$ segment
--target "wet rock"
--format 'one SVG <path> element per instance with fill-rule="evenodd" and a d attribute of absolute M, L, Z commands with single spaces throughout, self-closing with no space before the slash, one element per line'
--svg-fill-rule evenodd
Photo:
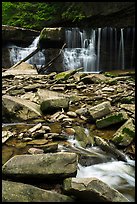
<path fill-rule="evenodd" d="M 59 179 L 68 177 L 73 176 L 75 176 L 77 172 L 77 155 L 74 153 L 57 152 L 59 153 L 52 153 L 33 155 L 18 155 L 13 157 L 4 164 L 2 168 L 3 175 L 9 176 L 15 178 L 42 178 L 53 179 L 54 181 Z"/>
<path fill-rule="evenodd" d="M 45 133 L 45 130 L 39 129 L 41 130 L 38 130 L 32 133 L 31 136 L 33 138 L 38 139 L 39 138 L 43 138 Z"/>
<path fill-rule="evenodd" d="M 76 110 L 75 112 L 79 115 L 86 115 L 88 111 L 88 108 L 84 107 L 86 108 L 81 108 Z"/>
<path fill-rule="evenodd" d="M 41 149 L 35 148 L 30 148 L 28 151 L 28 153 L 33 154 L 43 154 L 45 152 Z"/>
<path fill-rule="evenodd" d="M 72 128 L 68 128 L 70 127 L 66 128 L 65 127 L 65 132 L 69 135 L 74 135 L 75 134 L 75 130 Z"/>
<path fill-rule="evenodd" d="M 60 73 L 55 76 L 55 80 L 59 81 L 66 80 L 72 75 L 74 75 L 77 71 L 81 71 L 81 68 L 77 68 L 79 69 L 70 70 L 63 72 Z"/>
<path fill-rule="evenodd" d="M 94 137 L 96 145 L 98 145 L 101 149 L 107 153 L 111 154 L 111 156 L 119 160 L 124 161 L 126 162 L 127 160 L 125 155 L 121 151 L 116 148 L 116 146 L 104 140 L 104 139 L 97 136 Z"/>
<path fill-rule="evenodd" d="M 91 142 L 87 135 L 85 131 L 85 128 L 79 126 L 75 126 L 73 127 L 75 131 L 75 137 L 76 139 L 79 143 L 81 147 L 85 148 L 86 146 L 92 144 L 89 142 Z"/>
<path fill-rule="evenodd" d="M 37 139 L 33 140 L 27 143 L 27 144 L 34 145 L 41 145 L 49 143 L 48 142 L 48 140 L 44 139 Z"/>
<path fill-rule="evenodd" d="M 52 153 L 57 151 L 58 147 L 58 143 L 56 142 L 50 142 L 50 143 L 43 145 L 40 146 L 40 147 L 43 151 L 45 153 L 52 152 Z"/>
<path fill-rule="evenodd" d="M 12 116 L 12 121 L 17 120 L 18 122 L 21 121 L 39 118 L 41 115 L 40 106 L 32 102 L 22 99 L 18 97 L 9 96 L 7 95 L 3 95 L 2 100 L 2 104 L 4 108 L 7 112 L 5 111 L 5 115 L 7 114 Z"/>
<path fill-rule="evenodd" d="M 106 101 L 90 108 L 89 109 L 88 111 L 93 120 L 95 120 L 103 117 L 104 116 L 105 116 L 112 112 L 112 108 L 110 102 L 108 101 Z"/>
<path fill-rule="evenodd" d="M 36 187 L 32 185 L 17 182 L 7 181 L 3 180 L 2 183 L 2 202 L 74 202 L 72 198 L 68 196 L 61 194 L 58 193 L 53 191 L 46 190 Z"/>
<path fill-rule="evenodd" d="M 32 133 L 41 128 L 42 126 L 41 122 L 40 124 L 39 122 L 38 124 L 34 126 L 28 130 L 31 134 Z"/>
<path fill-rule="evenodd" d="M 45 90 L 38 90 L 38 94 L 40 98 L 40 106 L 43 113 L 56 112 L 58 110 L 63 109 L 61 108 L 68 109 L 69 105 L 69 101 L 68 97 L 65 97 L 65 95 L 60 93 L 60 94 L 57 92 Z"/>
<path fill-rule="evenodd" d="M 100 83 L 101 81 L 105 82 L 109 80 L 110 78 L 105 76 L 102 74 L 91 74 L 89 75 L 82 78 L 81 77 L 81 82 L 82 80 L 85 84 Z"/>
<path fill-rule="evenodd" d="M 68 116 L 76 118 L 77 116 L 77 114 L 76 113 L 72 111 L 68 111 L 67 114 Z"/>
<path fill-rule="evenodd" d="M 116 190 L 100 180 L 96 178 L 92 177 L 90 178 L 68 178 L 64 180 L 64 188 L 65 192 L 69 195 L 74 195 L 77 199 L 77 201 L 90 202 L 129 202 L 129 200 Z"/>
<path fill-rule="evenodd" d="M 45 99 L 41 104 L 41 111 L 44 113 L 51 112 L 55 111 L 54 112 L 58 110 L 63 108 L 64 109 L 68 109 L 69 107 L 69 99 L 67 98 L 61 97 L 63 98 L 59 97 L 61 98 L 48 100 Z"/>
<path fill-rule="evenodd" d="M 135 126 L 132 119 L 131 118 L 127 120 L 116 132 L 113 136 L 112 142 L 113 141 L 116 145 L 117 144 L 121 146 L 128 146 L 135 138 Z"/>
<path fill-rule="evenodd" d="M 38 45 L 41 49 L 46 48 L 46 49 L 49 48 L 61 48 L 63 45 L 65 41 L 65 32 L 64 28 L 60 27 L 56 27 L 52 28 L 45 28 L 41 31 L 40 36 L 39 42 Z"/>
<path fill-rule="evenodd" d="M 128 114 L 127 116 L 126 112 L 122 111 L 120 112 L 118 112 L 108 115 L 101 119 L 96 120 L 96 124 L 97 128 L 102 128 L 107 127 L 111 125 L 119 123 L 124 122 L 128 119 Z"/>
<path fill-rule="evenodd" d="M 3 129 L 2 134 L 2 143 L 5 143 L 9 138 L 13 136 L 13 133 L 7 130 L 6 132 L 6 130 L 4 131 Z"/>
<path fill-rule="evenodd" d="M 105 87 L 101 90 L 104 92 L 104 91 L 107 92 L 114 92 L 116 90 L 114 88 L 110 87 Z"/>
<path fill-rule="evenodd" d="M 25 62 L 22 62 L 22 63 L 14 68 L 11 68 L 4 72 L 3 75 L 3 76 L 12 75 L 10 74 L 15 75 L 25 75 L 23 74 L 29 75 L 30 73 L 30 75 L 34 74 L 38 74 L 37 71 L 33 66 L 33 65 L 30 64 Z"/>

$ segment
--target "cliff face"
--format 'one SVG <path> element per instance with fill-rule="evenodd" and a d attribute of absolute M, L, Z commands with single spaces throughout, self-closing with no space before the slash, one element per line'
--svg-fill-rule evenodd
<path fill-rule="evenodd" d="M 29 29 L 25 29 L 23 28 L 10 26 L 2 25 L 2 42 L 3 46 L 4 46 L 10 43 L 18 45 L 24 47 L 26 47 L 30 45 L 36 36 L 38 36 L 40 32 L 38 31 L 33 30 Z"/>
<path fill-rule="evenodd" d="M 46 23 L 45 26 L 50 27 L 55 27 L 59 26 L 64 27 L 77 27 L 75 26 L 82 27 L 107 27 L 105 26 L 112 27 L 134 27 L 135 25 L 135 2 L 73 2 L 74 4 L 74 6 L 78 4 L 80 4 L 81 9 L 85 15 L 85 18 L 82 20 L 77 21 L 65 20 L 61 20 L 57 19 Z M 69 3 L 71 2 L 67 2 L 65 3 Z"/>

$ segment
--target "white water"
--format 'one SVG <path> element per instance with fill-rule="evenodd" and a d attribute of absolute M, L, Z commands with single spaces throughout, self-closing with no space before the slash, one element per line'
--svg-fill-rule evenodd
<path fill-rule="evenodd" d="M 79 178 L 86 178 L 95 177 L 101 180 L 109 185 L 109 186 L 114 188 L 124 195 L 130 202 L 134 202 L 135 200 L 135 161 L 126 156 L 127 162 L 121 161 L 119 161 L 109 156 L 109 154 L 103 151 L 97 146 L 94 146 L 84 149 L 91 152 L 94 152 L 100 155 L 102 155 L 102 159 L 104 156 L 104 162 L 99 163 L 88 166 L 83 166 L 80 164 L 78 164 L 78 169 L 76 177 Z M 72 135 L 68 141 L 72 146 L 73 147 L 80 147 L 79 143 L 78 142 L 73 135 Z M 61 147 L 58 147 L 63 151 L 65 150 Z M 85 131 L 88 133 L 86 128 Z"/>
<path fill-rule="evenodd" d="M 121 28 L 121 35 L 119 49 L 119 60 L 118 58 L 119 61 L 119 65 L 120 63 L 123 70 L 124 70 L 125 66 L 125 58 L 124 54 L 125 56 L 124 47 L 124 41 L 123 32 L 123 28 Z"/>
<path fill-rule="evenodd" d="M 64 53 L 63 61 L 64 67 L 65 70 L 78 68 L 82 67 L 84 68 L 84 72 L 90 72 L 95 71 L 96 63 L 96 56 L 97 58 L 95 51 L 95 30 L 92 29 L 90 34 L 89 37 L 87 35 L 85 31 L 80 31 L 77 27 L 75 31 L 75 29 L 70 30 L 66 30 L 66 39 L 68 48 L 65 48 Z"/>
<path fill-rule="evenodd" d="M 62 56 L 63 58 L 63 66 L 64 70 L 68 70 L 83 67 L 85 72 L 96 72 L 112 70 L 117 69 L 127 69 L 134 68 L 134 56 L 135 28 L 124 28 L 118 29 L 116 28 L 106 27 L 104 28 L 90 29 L 86 30 L 77 28 L 66 29 L 65 33 L 66 35 L 66 40 L 67 48 L 65 48 Z M 16 63 L 28 55 L 36 49 L 39 38 L 39 35 L 32 43 L 29 47 L 24 48 L 13 45 L 9 46 L 11 63 L 12 65 Z M 35 64 L 39 67 L 45 64 L 45 56 L 42 52 L 38 52 L 31 58 L 27 62 L 31 64 Z M 127 37 L 126 35 L 127 32 Z"/>
<path fill-rule="evenodd" d="M 10 51 L 10 60 L 12 65 L 16 64 L 18 62 L 23 59 L 31 53 L 37 48 L 37 44 L 39 40 L 40 35 L 39 37 L 38 35 L 38 37 L 36 37 L 30 46 L 25 48 L 20 47 L 13 45 L 8 47 Z M 45 65 L 45 58 L 44 54 L 40 51 L 38 52 L 28 60 L 26 62 L 34 65 L 35 63 L 37 66 L 38 67 L 42 67 L 40 66 Z"/>
<path fill-rule="evenodd" d="M 116 28 L 107 27 L 103 28 L 91 29 L 85 30 L 81 30 L 77 28 L 66 29 L 66 36 L 67 48 L 65 48 L 64 53 L 64 61 L 63 59 L 64 66 L 64 70 L 66 70 L 78 68 L 82 67 L 84 68 L 84 72 L 95 72 L 106 71 L 116 69 L 129 69 L 134 67 L 134 57 L 133 59 L 134 53 L 135 30 L 135 29 L 124 28 L 118 29 Z M 126 36 L 125 36 L 127 31 L 129 32 L 130 36 L 127 43 L 126 45 Z M 127 48 L 129 52 L 124 53 Z M 127 58 L 126 60 L 125 54 L 127 54 Z M 132 31 L 133 33 L 132 37 L 131 35 Z M 131 59 L 131 64 L 130 62 Z"/>
<path fill-rule="evenodd" d="M 127 162 L 119 161 L 111 161 L 104 163 L 99 164 L 95 164 L 90 166 L 85 167 L 79 164 L 78 167 L 77 178 L 84 178 L 95 177 L 101 180 L 106 183 L 110 186 L 114 188 L 125 195 L 130 201 L 134 202 L 135 184 L 135 161 L 129 159 Z"/>

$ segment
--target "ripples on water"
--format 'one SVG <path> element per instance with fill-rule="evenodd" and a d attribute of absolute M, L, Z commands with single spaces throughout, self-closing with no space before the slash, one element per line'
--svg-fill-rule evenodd
<path fill-rule="evenodd" d="M 106 183 L 110 186 L 116 189 L 123 194 L 132 202 L 134 202 L 135 184 L 135 161 L 128 159 L 128 161 L 127 162 L 119 161 L 110 161 L 105 163 L 97 164 L 85 167 L 79 164 L 78 163 L 78 168 L 79 166 L 76 178 L 82 178 L 95 177 L 101 180 Z"/>
<path fill-rule="evenodd" d="M 122 161 L 118 161 L 108 155 L 108 159 L 101 163 L 95 164 L 88 166 L 83 166 L 80 164 L 78 164 L 78 169 L 76 177 L 79 178 L 84 178 L 95 177 L 101 180 L 106 183 L 111 187 L 112 187 L 117 190 L 125 196 L 131 202 L 135 202 L 135 161 L 130 159 L 128 156 L 126 156 L 127 160 L 127 162 Z M 107 154 L 98 147 L 94 146 L 95 147 L 87 148 L 84 150 L 94 151 L 97 153 L 99 153 L 106 158 Z M 77 140 L 73 137 L 68 140 L 71 144 L 73 146 L 79 146 L 79 144 Z"/>

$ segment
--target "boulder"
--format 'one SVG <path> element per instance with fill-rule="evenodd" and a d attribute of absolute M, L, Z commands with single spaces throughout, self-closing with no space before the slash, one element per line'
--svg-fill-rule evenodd
<path fill-rule="evenodd" d="M 76 69 L 72 70 L 70 70 L 59 73 L 55 76 L 55 80 L 59 81 L 62 80 L 66 80 L 72 75 L 76 73 Z"/>
<path fill-rule="evenodd" d="M 119 192 L 105 183 L 98 179 L 93 177 L 89 178 L 68 178 L 64 180 L 64 188 L 65 192 L 69 195 L 74 195 L 77 199 L 77 201 L 90 202 L 129 202 L 127 198 L 125 197 Z"/>
<path fill-rule="evenodd" d="M 40 34 L 40 37 L 38 45 L 41 49 L 54 48 L 61 48 L 65 42 L 65 29 L 60 27 L 57 27 L 53 28 L 43 28 L 43 29 Z"/>
<path fill-rule="evenodd" d="M 124 111 L 120 111 L 122 112 L 118 112 L 108 115 L 101 119 L 96 120 L 96 124 L 97 128 L 104 128 L 109 126 L 115 124 L 119 123 L 124 122 L 127 120 L 128 120 L 128 116 L 126 112 Z"/>
<path fill-rule="evenodd" d="M 13 122 L 18 121 L 16 122 L 22 121 L 26 121 L 32 119 L 32 120 L 42 116 L 40 109 L 40 106 L 34 103 L 21 98 L 7 95 L 3 95 L 2 98 L 3 113 L 3 117 L 8 118 L 6 119 Z"/>
<path fill-rule="evenodd" d="M 95 120 L 103 117 L 104 116 L 105 116 L 111 113 L 112 112 L 112 108 L 110 102 L 108 101 L 106 101 L 90 108 L 89 109 L 89 113 L 92 119 Z"/>
<path fill-rule="evenodd" d="M 88 137 L 88 136 L 85 131 L 85 128 L 79 126 L 75 126 L 73 127 L 75 131 L 75 137 L 78 142 L 79 143 L 81 147 L 85 148 L 86 146 L 91 145 L 92 139 L 93 138 Z"/>
<path fill-rule="evenodd" d="M 76 176 L 77 170 L 77 156 L 75 153 L 59 152 L 57 153 L 53 153 L 29 155 L 30 154 L 22 155 L 17 155 L 13 157 L 4 164 L 2 168 L 3 175 L 15 178 L 21 178 L 25 179 L 26 178 L 35 178 L 42 179 L 46 178 L 47 179 L 54 180 L 54 181 L 59 179 L 74 176 Z"/>
<path fill-rule="evenodd" d="M 81 77 L 81 81 L 82 81 L 86 84 L 98 83 L 102 82 L 102 81 L 106 83 L 106 81 L 107 81 L 111 78 L 104 76 L 106 75 L 100 74 L 91 74 L 89 75 L 82 78 Z"/>
<path fill-rule="evenodd" d="M 16 182 L 9 181 L 3 180 L 2 183 L 2 202 L 74 202 L 72 198 L 68 196 L 58 193 L 54 191 L 45 190 L 34 186 L 32 185 Z"/>
<path fill-rule="evenodd" d="M 131 118 L 129 119 L 117 130 L 113 136 L 112 141 L 116 144 L 120 145 L 121 146 L 128 146 L 135 138 L 135 126 L 132 119 Z"/>
<path fill-rule="evenodd" d="M 38 94 L 40 98 L 40 106 L 41 110 L 44 114 L 47 113 L 52 112 L 56 112 L 58 110 L 62 110 L 62 108 L 66 110 L 69 108 L 69 98 L 64 95 L 60 93 L 60 94 L 57 92 L 45 90 L 38 90 Z"/>
<path fill-rule="evenodd" d="M 22 64 L 16 66 L 15 68 L 11 68 L 6 71 L 2 74 L 2 76 L 15 75 L 30 75 L 34 74 L 34 75 L 38 74 L 37 71 L 33 66 L 33 65 L 30 64 L 25 62 L 20 63 Z"/>
<path fill-rule="evenodd" d="M 110 154 L 112 158 L 113 157 L 115 159 L 120 160 L 126 162 L 127 162 L 127 160 L 126 155 L 119 150 L 117 148 L 114 144 L 108 142 L 102 138 L 97 136 L 94 137 L 94 138 L 96 145 L 100 147 L 101 149 L 107 153 L 107 155 Z"/>

